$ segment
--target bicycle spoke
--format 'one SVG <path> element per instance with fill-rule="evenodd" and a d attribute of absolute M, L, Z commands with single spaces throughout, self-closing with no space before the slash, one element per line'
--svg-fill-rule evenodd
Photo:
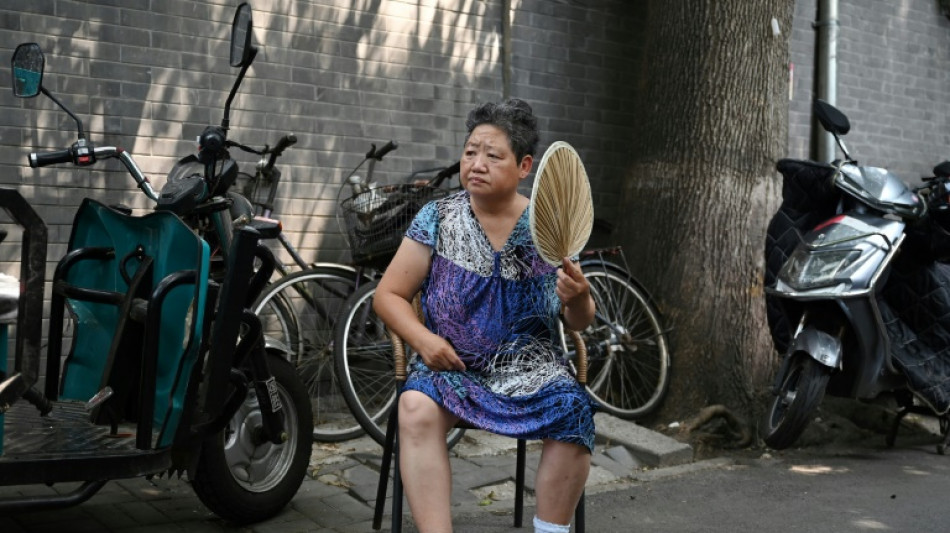
<path fill-rule="evenodd" d="M 588 389 L 607 411 L 630 419 L 640 417 L 656 408 L 665 394 L 668 382 L 669 355 L 658 314 L 650 305 L 645 295 L 629 280 L 629 276 L 616 268 L 597 264 L 585 267 L 585 275 L 588 279 L 597 309 L 595 323 L 581 333 L 589 350 L 588 375 Z"/>

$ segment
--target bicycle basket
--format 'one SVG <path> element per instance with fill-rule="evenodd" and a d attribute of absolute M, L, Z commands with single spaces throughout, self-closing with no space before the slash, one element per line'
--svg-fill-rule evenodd
<path fill-rule="evenodd" d="M 400 244 L 405 232 L 415 215 L 428 201 L 446 196 L 451 190 L 408 184 L 376 187 L 341 201 L 341 209 L 346 235 L 354 264 L 382 269 L 388 265 Z"/>

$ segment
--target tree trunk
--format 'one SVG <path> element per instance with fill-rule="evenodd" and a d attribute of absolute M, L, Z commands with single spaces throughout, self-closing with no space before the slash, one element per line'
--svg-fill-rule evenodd
<path fill-rule="evenodd" d="M 761 393 L 770 381 L 776 362 L 766 324 L 763 285 L 765 227 L 778 205 L 781 182 L 774 165 L 786 153 L 788 121 L 788 46 L 793 10 L 793 0 L 719 0 L 685 1 L 651 0 L 640 93 L 642 125 L 632 148 L 633 161 L 624 190 L 624 212 L 629 213 L 620 228 L 633 272 L 649 287 L 672 330 L 673 363 L 671 388 L 659 418 L 666 420 L 683 419 L 709 404 L 724 404 L 741 416 L 753 416 L 761 407 Z M 774 35 L 771 19 L 775 18 L 781 34 Z"/>

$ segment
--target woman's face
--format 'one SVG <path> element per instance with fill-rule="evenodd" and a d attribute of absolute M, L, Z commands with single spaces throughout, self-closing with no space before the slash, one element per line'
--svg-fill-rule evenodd
<path fill-rule="evenodd" d="M 519 163 L 511 148 L 509 139 L 505 131 L 488 124 L 478 126 L 474 129 L 465 143 L 460 164 L 460 179 L 463 186 L 471 195 L 487 198 L 504 198 L 517 193 L 518 184 L 529 174 L 534 159 L 528 154 Z"/>

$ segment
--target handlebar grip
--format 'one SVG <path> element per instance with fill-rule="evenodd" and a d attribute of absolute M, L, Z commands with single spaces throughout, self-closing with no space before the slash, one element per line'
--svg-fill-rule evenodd
<path fill-rule="evenodd" d="M 32 168 L 36 168 L 54 164 L 72 162 L 72 156 L 69 149 L 66 149 L 57 151 L 38 153 L 36 152 L 30 153 L 28 157 L 29 163 Z"/>
<path fill-rule="evenodd" d="M 459 161 L 442 170 L 430 181 L 429 186 L 434 187 L 438 187 L 445 179 L 450 177 L 460 172 L 460 161 Z"/>
<path fill-rule="evenodd" d="M 374 154 L 372 149 L 368 155 L 368 156 L 373 158 L 377 160 L 381 160 L 385 155 L 399 147 L 394 141 L 390 140 L 389 142 L 378 150 Z"/>
<path fill-rule="evenodd" d="M 287 148 L 291 146 L 297 142 L 297 137 L 293 134 L 289 134 L 282 137 L 278 142 L 276 146 L 273 151 L 279 154 L 283 152 Z"/>

